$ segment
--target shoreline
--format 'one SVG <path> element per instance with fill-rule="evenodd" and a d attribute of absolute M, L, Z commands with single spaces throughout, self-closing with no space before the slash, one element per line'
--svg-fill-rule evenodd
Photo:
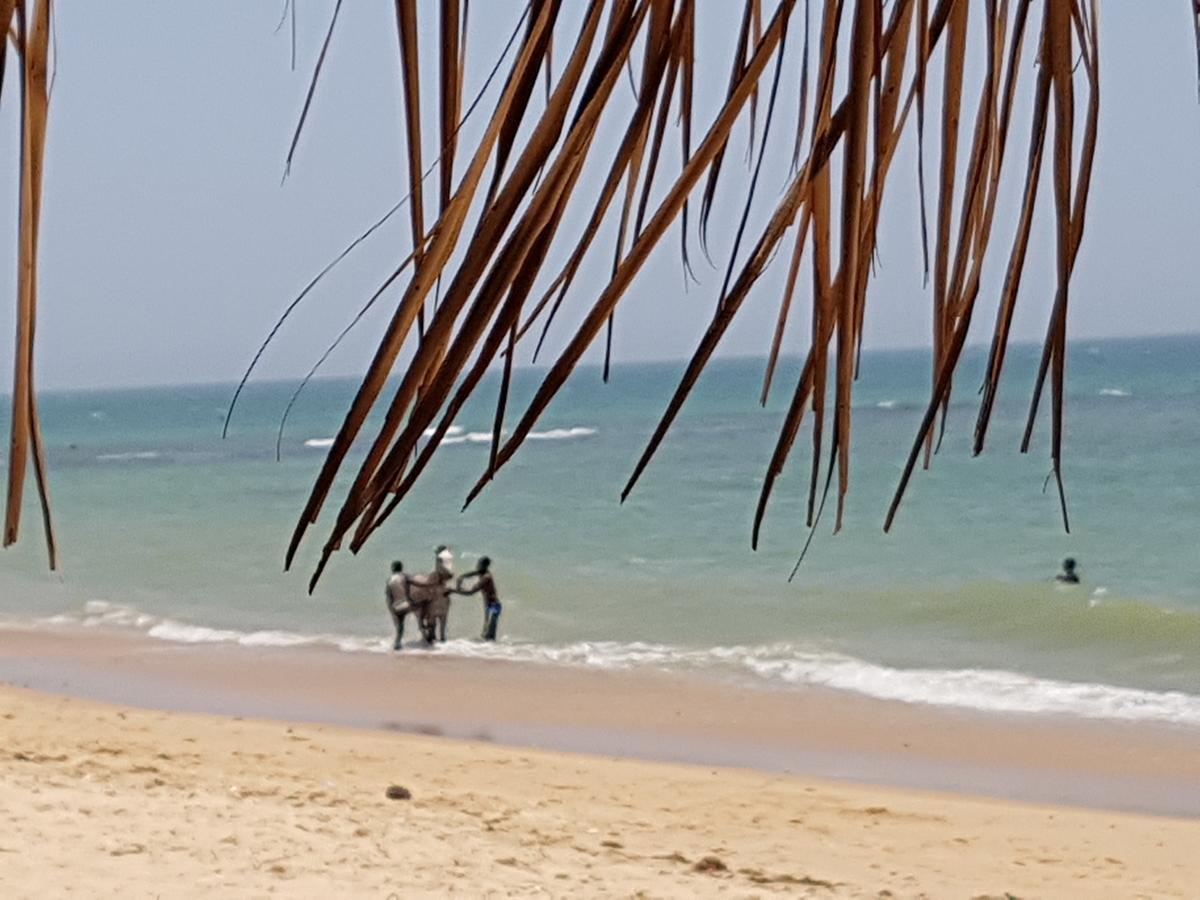
<path fill-rule="evenodd" d="M 272 648 L 174 644 L 127 633 L 77 629 L 0 629 L 0 682 L 39 691 L 150 709 L 326 724 L 568 752 L 666 762 L 740 767 L 771 773 L 1043 803 L 1200 818 L 1200 731 L 1188 727 L 1030 715 L 985 713 L 881 700 L 833 689 L 753 689 L 687 675 L 649 671 L 598 671 L 546 664 L 491 661 L 416 652 L 397 655 L 350 654 L 323 647 Z"/>

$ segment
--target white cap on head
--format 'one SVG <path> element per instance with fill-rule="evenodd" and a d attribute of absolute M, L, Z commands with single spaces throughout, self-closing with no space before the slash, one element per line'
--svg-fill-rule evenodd
<path fill-rule="evenodd" d="M 453 567 L 454 557 L 452 551 L 447 547 L 443 547 L 437 554 L 438 565 L 448 572 L 453 572 Z"/>

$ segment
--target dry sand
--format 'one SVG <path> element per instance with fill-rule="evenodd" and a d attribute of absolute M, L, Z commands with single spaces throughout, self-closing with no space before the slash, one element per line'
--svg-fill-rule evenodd
<path fill-rule="evenodd" d="M 785 894 L 820 897 L 1196 897 L 1200 892 L 1200 821 L 1025 804 L 727 769 L 615 759 L 366 730 L 133 709 L 0 686 L 0 894 L 6 898 L 115 895 L 131 897 L 232 896 L 551 896 L 746 897 Z M 411 799 L 388 799 L 384 792 L 395 783 L 412 791 Z"/>

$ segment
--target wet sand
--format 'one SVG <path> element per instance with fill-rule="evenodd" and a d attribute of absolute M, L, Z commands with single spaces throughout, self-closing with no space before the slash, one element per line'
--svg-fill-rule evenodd
<path fill-rule="evenodd" d="M 757 690 L 705 678 L 647 671 L 608 671 L 478 660 L 420 651 L 395 655 L 343 653 L 331 648 L 249 648 L 225 644 L 186 645 L 159 641 L 126 632 L 0 630 L 0 681 L 40 690 L 141 707 L 343 725 L 556 750 L 725 766 L 1052 803 L 1200 817 L 1200 733 L 1193 729 L 1033 716 L 991 715 L 879 700 L 833 690 Z"/>

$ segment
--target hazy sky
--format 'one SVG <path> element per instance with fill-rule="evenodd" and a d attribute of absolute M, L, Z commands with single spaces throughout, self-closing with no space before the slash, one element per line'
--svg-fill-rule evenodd
<path fill-rule="evenodd" d="M 51 109 L 44 216 L 39 364 L 41 385 L 47 388 L 234 380 L 286 302 L 350 239 L 403 195 L 405 182 L 393 6 L 385 0 L 355 0 L 345 3 L 293 172 L 282 185 L 283 161 L 334 0 L 299 0 L 299 67 L 290 71 L 287 27 L 276 35 L 282 0 L 215 0 L 202 4 L 138 0 L 61 0 L 57 5 L 58 62 Z M 1077 337 L 1200 331 L 1200 121 L 1193 40 L 1187 0 L 1102 3 L 1102 121 L 1087 229 L 1074 283 L 1071 334 Z M 923 345 L 929 328 L 929 298 L 921 283 L 912 129 L 894 165 L 866 334 L 870 347 Z M 672 358 L 689 353 L 715 302 L 722 272 L 700 265 L 701 284 L 683 292 L 676 237 L 662 246 L 618 317 L 617 359 Z M 408 246 L 407 217 L 401 217 L 314 295 L 263 362 L 262 378 L 301 376 Z M 1047 201 L 1025 279 L 1017 337 L 1040 340 L 1054 279 Z M 478 88 L 523 5 L 514 0 L 473 3 L 468 93 Z M 731 4 L 708 0 L 700 4 L 700 38 L 702 102 L 715 103 L 727 72 Z M 769 343 L 783 257 L 722 349 L 729 354 L 762 354 Z M 714 236 L 722 261 L 744 171 L 745 134 L 738 135 Z M 381 321 L 376 315 L 329 361 L 328 374 L 361 372 L 373 349 Z M 1011 203 L 1000 210 L 980 320 L 989 329 L 996 287 L 1012 234 Z M 594 297 L 611 262 L 612 237 L 596 245 L 594 262 L 573 295 L 575 308 Z M 0 190 L 0 241 L 14 247 L 15 177 Z M 1022 178 L 1029 108 L 1018 108 L 1008 173 Z M 8 160 L 16 153 L 14 94 L 6 89 L 2 111 Z M 0 373 L 11 370 L 11 304 L 6 300 L 0 333 Z M 785 100 L 774 134 L 779 154 L 790 148 L 793 105 Z M 783 171 L 768 169 L 758 223 L 781 188 Z M 428 91 L 426 154 L 433 157 L 436 90 Z M 12 266 L 0 267 L 0 296 L 13 296 Z M 789 345 L 798 350 L 806 332 L 797 327 Z"/>

